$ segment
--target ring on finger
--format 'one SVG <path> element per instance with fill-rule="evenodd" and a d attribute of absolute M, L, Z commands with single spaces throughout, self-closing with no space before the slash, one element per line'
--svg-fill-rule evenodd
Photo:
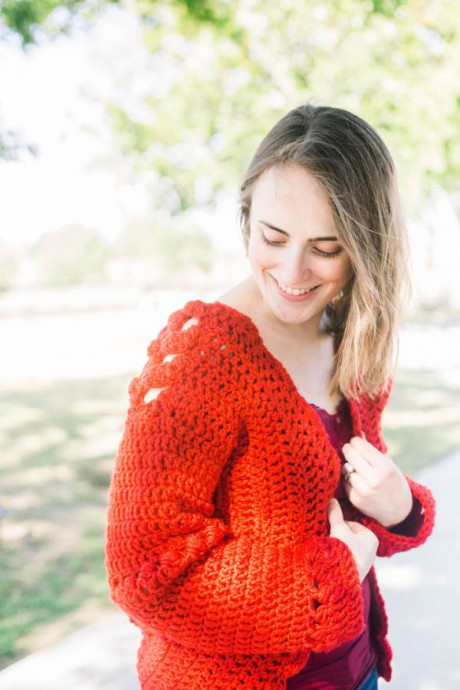
<path fill-rule="evenodd" d="M 349 482 L 351 475 L 356 472 L 355 468 L 348 464 L 345 467 L 346 471 L 344 474 L 344 480 L 345 482 Z"/>

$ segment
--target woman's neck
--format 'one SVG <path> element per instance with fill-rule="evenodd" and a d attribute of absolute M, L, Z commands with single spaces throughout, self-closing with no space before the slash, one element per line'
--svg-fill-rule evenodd
<path fill-rule="evenodd" d="M 291 377 L 299 392 L 307 401 L 315 404 L 330 412 L 334 412 L 341 397 L 339 391 L 332 392 L 329 387 L 334 364 L 334 345 L 332 336 L 321 328 L 321 317 L 297 324 L 285 323 L 277 319 L 270 313 L 249 281 L 245 281 L 222 296 L 219 301 L 232 307 L 249 317 L 257 328 L 266 348 L 284 367 Z"/>
<path fill-rule="evenodd" d="M 296 323 L 282 321 L 273 313 L 264 301 L 256 284 L 251 276 L 224 294 L 218 301 L 233 307 L 245 314 L 254 322 L 260 332 L 269 335 L 280 343 L 284 342 L 287 346 L 294 347 L 298 346 L 302 348 L 308 347 L 310 342 L 313 346 L 326 335 L 322 325 L 322 313 L 315 315 L 308 320 Z"/>

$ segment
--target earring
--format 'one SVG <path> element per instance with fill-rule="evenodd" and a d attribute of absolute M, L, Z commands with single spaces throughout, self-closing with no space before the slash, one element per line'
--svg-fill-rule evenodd
<path fill-rule="evenodd" d="M 332 298 L 330 302 L 332 305 L 336 305 L 343 297 L 344 296 L 344 292 L 342 289 L 337 295 Z"/>

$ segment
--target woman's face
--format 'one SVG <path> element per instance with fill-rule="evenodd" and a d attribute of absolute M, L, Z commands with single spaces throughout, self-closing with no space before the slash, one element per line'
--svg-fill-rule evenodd
<path fill-rule="evenodd" d="M 351 262 L 339 240 L 332 213 L 326 195 L 309 172 L 294 164 L 274 166 L 263 173 L 254 185 L 251 203 L 248 255 L 253 275 L 263 301 L 271 316 L 284 323 L 299 324 L 313 320 L 318 326 L 325 307 L 347 284 L 352 276 Z"/>

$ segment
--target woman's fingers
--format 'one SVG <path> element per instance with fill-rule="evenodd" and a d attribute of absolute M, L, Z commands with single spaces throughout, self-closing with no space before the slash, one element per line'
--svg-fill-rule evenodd
<path fill-rule="evenodd" d="M 334 527 L 340 526 L 344 521 L 343 513 L 339 503 L 334 497 L 329 503 L 328 508 L 328 518 L 331 528 Z"/>
<path fill-rule="evenodd" d="M 350 442 L 344 445 L 342 450 L 346 461 L 346 466 L 349 466 L 347 470 L 343 471 L 345 474 L 352 469 L 353 470 L 364 478 L 368 482 L 372 481 L 375 471 L 373 467 L 365 458 L 358 449 L 355 448 Z"/>
<path fill-rule="evenodd" d="M 354 558 L 359 574 L 360 580 L 363 580 L 372 565 L 374 561 L 378 545 L 378 541 L 374 534 L 367 528 L 356 522 L 349 522 L 344 520 L 342 510 L 339 503 L 336 499 L 332 499 L 328 506 L 328 516 L 330 524 L 330 536 L 338 539 L 348 546 Z"/>
<path fill-rule="evenodd" d="M 348 468 L 348 463 L 345 463 L 342 469 L 346 493 L 350 500 L 350 494 L 354 491 L 361 495 L 366 495 L 371 489 L 369 482 L 365 479 L 356 471 L 351 472 Z"/>
<path fill-rule="evenodd" d="M 385 455 L 362 438 L 353 437 L 350 442 L 344 445 L 343 452 L 346 461 L 342 470 L 346 495 L 352 504 L 366 515 L 375 519 L 385 527 L 391 527 L 402 521 L 409 514 L 412 504 L 412 495 L 407 480 L 389 456 Z"/>
<path fill-rule="evenodd" d="M 347 534 L 349 529 L 343 515 L 342 509 L 338 500 L 334 498 L 329 502 L 328 509 L 328 517 L 330 529 L 330 535 L 340 539 L 346 542 Z"/>
<path fill-rule="evenodd" d="M 350 441 L 348 445 L 354 450 L 363 461 L 372 468 L 379 469 L 385 466 L 390 459 L 366 440 L 355 435 Z"/>

